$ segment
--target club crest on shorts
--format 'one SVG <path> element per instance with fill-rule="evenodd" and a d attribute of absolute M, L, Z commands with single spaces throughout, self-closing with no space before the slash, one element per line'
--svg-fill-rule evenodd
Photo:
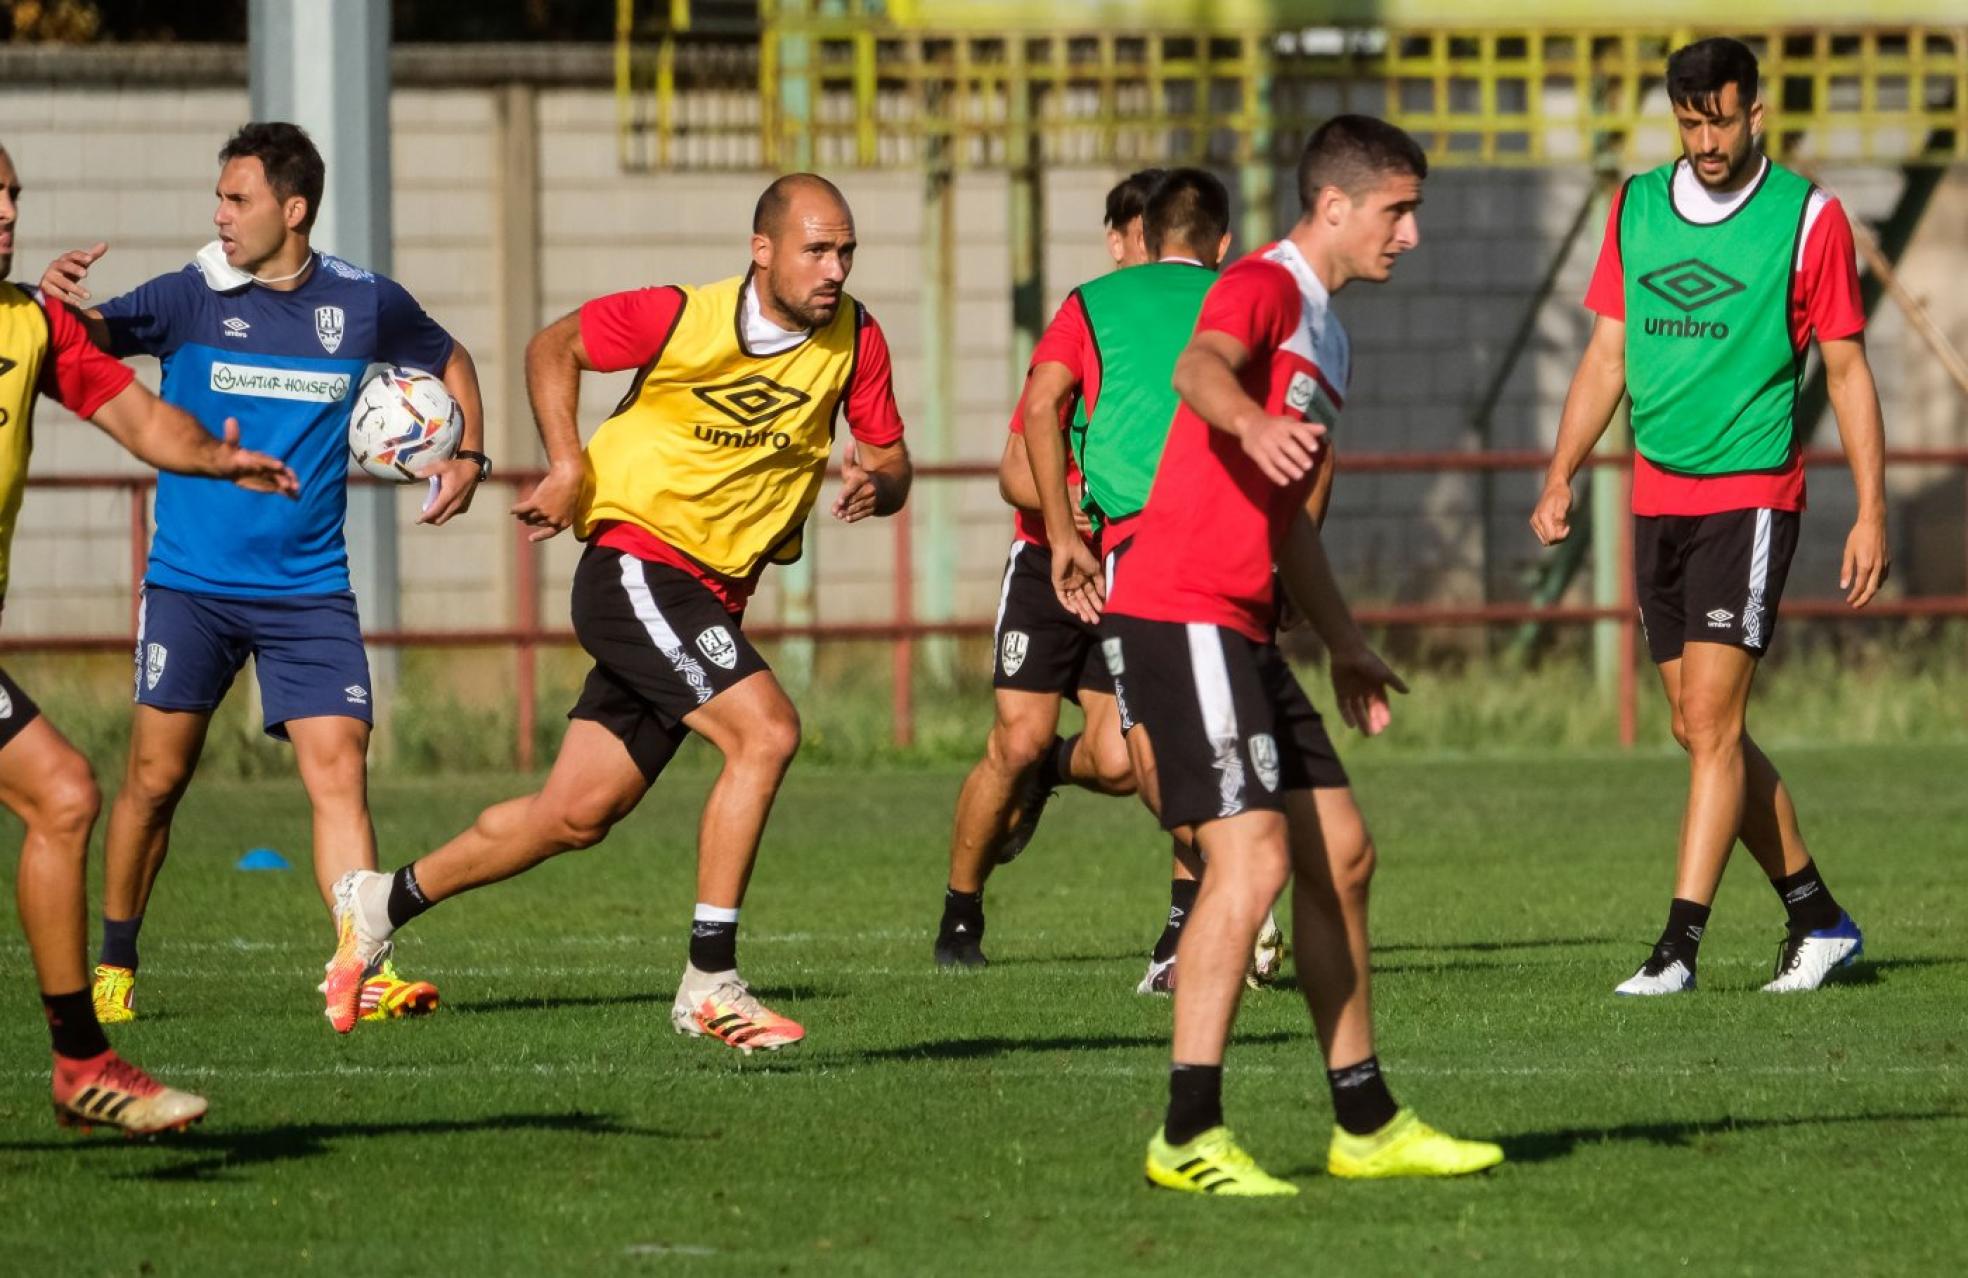
<path fill-rule="evenodd" d="M 164 645 L 157 643 L 151 643 L 146 646 L 144 676 L 146 690 L 154 690 L 164 673 L 168 658 L 168 651 Z"/>
<path fill-rule="evenodd" d="M 1279 753 L 1274 739 L 1271 735 L 1259 733 L 1248 739 L 1248 750 L 1258 779 L 1267 791 L 1276 793 L 1281 779 Z"/>
<path fill-rule="evenodd" d="M 1027 655 L 1029 647 L 1029 636 L 1023 631 L 1006 631 L 1001 642 L 1001 665 L 1006 676 L 1015 675 L 1022 666 Z"/>
<path fill-rule="evenodd" d="M 337 351 L 343 339 L 345 319 L 343 308 L 335 306 L 322 306 L 315 309 L 315 326 L 317 337 L 325 352 L 332 354 Z"/>
<path fill-rule="evenodd" d="M 1125 674 L 1124 658 L 1121 639 L 1117 637 L 1110 637 L 1101 640 L 1101 648 L 1106 668 L 1111 678 L 1118 678 Z"/>
<path fill-rule="evenodd" d="M 696 638 L 696 644 L 705 657 L 721 668 L 730 670 L 735 668 L 737 657 L 735 642 L 727 628 L 719 624 L 701 632 Z"/>

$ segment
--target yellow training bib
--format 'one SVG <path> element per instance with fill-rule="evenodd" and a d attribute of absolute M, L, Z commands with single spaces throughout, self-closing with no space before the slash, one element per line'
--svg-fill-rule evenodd
<path fill-rule="evenodd" d="M 33 296 L 14 285 L 0 282 L 0 599 L 4 599 L 9 577 L 11 543 L 23 496 L 32 444 L 32 413 L 40 377 L 51 342 L 49 319 Z"/>

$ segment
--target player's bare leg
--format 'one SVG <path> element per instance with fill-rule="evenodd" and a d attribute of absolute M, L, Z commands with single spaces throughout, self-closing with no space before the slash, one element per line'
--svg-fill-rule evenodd
<path fill-rule="evenodd" d="M 1293 872 L 1293 933 L 1299 980 L 1330 1070 L 1346 1068 L 1374 1056 L 1370 982 L 1369 889 L 1376 862 L 1376 850 L 1350 788 L 1289 792 L 1287 799 Z"/>
<path fill-rule="evenodd" d="M 1099 793 L 1116 796 L 1132 795 L 1136 789 L 1132 764 L 1122 732 L 1117 701 L 1112 694 L 1083 689 L 1079 695 L 1085 724 L 1072 752 L 1067 779 L 1077 786 Z"/>
<path fill-rule="evenodd" d="M 26 826 L 17 869 L 17 905 L 54 1039 L 53 1099 L 58 1120 L 65 1125 L 98 1123 L 140 1133 L 182 1127 L 201 1119 L 207 1107 L 202 1098 L 161 1086 L 111 1051 L 92 1010 L 86 955 L 86 857 L 88 841 L 100 808 L 100 794 L 87 763 L 45 717 L 36 717 L 0 750 L 0 802 Z"/>
<path fill-rule="evenodd" d="M 721 751 L 726 762 L 706 801 L 700 825 L 698 864 L 698 902 L 736 910 L 741 903 L 754 865 L 763 829 L 783 777 L 800 745 L 800 722 L 795 708 L 770 671 L 758 672 L 732 686 L 683 719 L 686 725 Z"/>
<path fill-rule="evenodd" d="M 375 870 L 377 863 L 375 832 L 368 807 L 366 754 L 371 732 L 369 725 L 352 717 L 333 715 L 293 719 L 284 724 L 294 749 L 298 772 L 312 807 L 313 860 L 316 879 L 324 900 L 332 910 L 334 884 L 351 869 Z"/>
<path fill-rule="evenodd" d="M 985 882 L 998 864 L 1018 811 L 1020 792 L 1053 745 L 1063 699 L 1058 694 L 999 688 L 995 694 L 995 715 L 983 756 L 967 775 L 959 794 L 951 838 L 950 861 L 943 911 L 934 948 L 935 961 L 942 966 L 980 967 L 988 964 L 981 947 L 985 926 L 982 899 Z"/>
<path fill-rule="evenodd" d="M 1199 846 L 1209 865 L 1190 920 L 1184 928 L 1178 954 L 1182 977 L 1175 990 L 1174 1061 L 1179 1065 L 1219 1066 L 1244 986 L 1244 978 L 1253 943 L 1290 873 L 1287 821 L 1283 813 L 1252 811 L 1202 824 L 1197 832 Z"/>
<path fill-rule="evenodd" d="M 1745 730 L 1742 739 L 1745 769 L 1745 795 L 1739 839 L 1772 882 L 1805 869 L 1811 858 L 1802 834 L 1792 797 L 1774 765 Z M 1691 747 L 1681 714 L 1681 659 L 1659 665 L 1658 669 L 1672 714 L 1672 734 L 1685 751 Z"/>

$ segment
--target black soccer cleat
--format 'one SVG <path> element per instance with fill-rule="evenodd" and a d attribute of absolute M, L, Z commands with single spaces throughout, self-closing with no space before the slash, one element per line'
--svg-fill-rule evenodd
<path fill-rule="evenodd" d="M 939 931 L 934 950 L 935 961 L 939 967 L 948 968 L 953 967 L 980 968 L 988 966 L 988 961 L 981 948 L 983 929 L 982 922 L 974 923 L 946 920 Z"/>

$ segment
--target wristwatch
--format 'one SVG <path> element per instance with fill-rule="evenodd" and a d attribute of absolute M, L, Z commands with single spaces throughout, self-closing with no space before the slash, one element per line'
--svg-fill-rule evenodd
<path fill-rule="evenodd" d="M 491 477 L 493 469 L 490 458 L 482 452 L 466 449 L 460 449 L 454 454 L 457 458 L 475 462 L 478 468 L 478 482 L 483 483 Z"/>

